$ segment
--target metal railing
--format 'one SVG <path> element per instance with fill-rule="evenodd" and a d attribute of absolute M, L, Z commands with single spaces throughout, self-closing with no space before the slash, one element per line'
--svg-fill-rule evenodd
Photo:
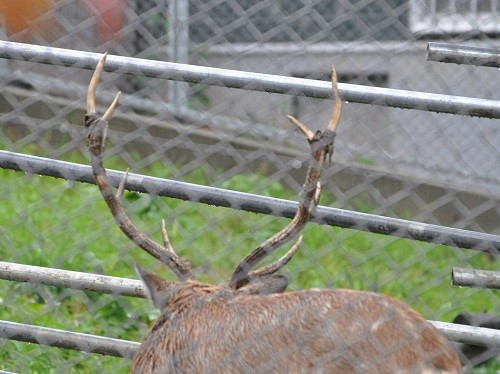
<path fill-rule="evenodd" d="M 331 84 L 327 82 L 297 78 L 208 67 L 109 55 L 104 70 L 124 74 L 132 74 L 141 76 L 232 88 L 273 93 L 296 95 L 322 99 L 331 99 Z M 442 113 L 456 114 L 477 117 L 500 118 L 500 102 L 493 100 L 482 99 L 373 87 L 339 83 L 339 90 L 342 98 L 349 102 L 377 105 Z M 10 42 L 0 41 L 0 58 L 54 65 L 76 67 L 90 70 L 94 69 L 101 55 L 94 53 Z"/>
<path fill-rule="evenodd" d="M 299 280 L 293 287 L 313 286 L 362 288 L 389 293 L 415 305 L 431 319 L 452 319 L 456 313 L 499 309 L 496 293 L 500 226 L 498 150 L 500 107 L 496 71 L 467 65 L 498 67 L 498 37 L 482 33 L 478 39 L 470 38 L 481 28 L 471 25 L 468 35 L 437 35 L 454 44 L 429 43 L 427 60 L 459 63 L 463 66 L 425 62 L 426 41 L 413 35 L 408 21 L 417 11 L 405 2 L 341 2 L 321 11 L 322 2 L 306 5 L 298 0 L 283 4 L 238 1 L 192 2 L 187 14 L 171 15 L 164 3 L 155 0 L 126 3 L 126 21 L 116 38 L 99 44 L 93 37 L 97 16 L 85 12 L 85 3 L 59 0 L 52 13 L 39 16 L 59 24 L 63 32 L 56 41 L 37 34 L 30 44 L 0 41 L 0 145 L 0 168 L 24 172 L 5 171 L 0 208 L 13 207 L 0 223 L 0 256 L 2 260 L 62 268 L 85 252 L 86 274 L 10 263 L 0 264 L 0 276 L 15 282 L 4 282 L 0 308 L 14 295 L 26 295 L 15 319 L 22 323 L 0 322 L 1 337 L 129 358 L 138 343 L 97 336 L 101 334 L 138 340 L 140 336 L 120 335 L 123 329 L 144 331 L 151 319 L 149 309 L 132 306 L 121 295 L 145 296 L 136 280 L 98 275 L 132 268 L 129 247 L 114 248 L 106 230 L 84 235 L 68 223 L 78 221 L 92 203 L 88 201 L 72 208 L 57 200 L 60 194 L 87 194 L 69 182 L 64 188 L 36 175 L 93 184 L 90 168 L 80 163 L 64 161 L 83 153 L 80 127 L 87 75 L 101 55 L 97 52 L 110 51 L 104 81 L 99 97 L 106 101 L 118 90 L 124 90 L 123 111 L 116 119 L 121 129 L 111 134 L 111 155 L 138 173 L 130 176 L 127 188 L 132 191 L 185 200 L 212 227 L 252 217 L 242 212 L 266 213 L 277 217 L 292 217 L 296 202 L 262 196 L 275 181 L 297 191 L 302 153 L 282 120 L 283 113 L 321 122 L 329 111 L 331 93 L 330 82 L 295 77 L 323 77 L 334 63 L 342 79 L 339 88 L 346 105 L 334 165 L 326 171 L 324 191 L 327 198 L 314 216 L 316 239 L 323 237 L 326 244 L 305 244 L 302 260 L 293 270 Z M 219 249 L 200 260 L 199 271 L 218 281 L 220 263 L 230 262 L 241 244 L 263 229 L 263 224 L 244 222 L 245 228 L 228 244 L 224 227 L 210 232 L 188 226 L 180 217 L 188 208 L 140 196 L 143 205 L 130 207 L 145 217 L 156 209 L 167 211 L 175 229 L 185 234 L 186 248 L 201 237 L 213 235 Z M 40 327 L 38 320 L 53 313 L 69 329 L 86 332 L 77 311 L 85 307 L 90 315 L 107 306 L 124 312 L 119 323 L 89 335 Z M 452 341 L 498 347 L 497 330 L 433 322 Z M 18 352 L 27 364 L 0 364 L 0 369 L 30 370 L 28 366 L 46 350 L 3 342 L 10 359 Z M 227 182 L 255 172 L 260 172 L 248 194 L 227 190 Z M 15 200 L 12 191 L 32 186 L 43 192 L 38 200 Z M 69 235 L 75 238 L 52 257 L 53 237 Z M 170 175 L 157 178 L 145 176 L 160 158 Z M 63 299 L 71 297 L 76 316 L 68 319 L 60 311 Z M 59 221 L 48 225 L 30 216 L 45 209 Z M 92 243 L 99 242 L 116 256 L 111 266 Z M 455 284 L 483 287 L 449 290 L 449 272 L 454 265 Z M 187 183 L 172 180 L 187 180 L 202 168 L 206 180 Z M 425 295 L 437 289 L 439 302 L 427 307 Z M 17 281 L 71 288 L 66 291 L 32 285 L 24 287 Z M 384 87 L 374 87 L 370 76 L 385 77 Z M 210 205 L 234 208 L 238 211 L 209 210 Z M 113 170 L 111 179 L 117 183 L 123 173 Z M 363 264 L 372 264 L 375 271 L 364 274 Z M 89 356 L 76 356 L 71 362 L 84 363 Z M 88 297 L 87 290 L 112 294 Z M 178 94 L 172 81 L 180 82 L 184 92 Z M 176 61 L 174 53 L 181 46 L 183 55 Z M 318 278 L 304 281 L 305 272 Z M 340 231 L 327 225 L 353 229 Z M 9 231 L 22 233 L 16 239 Z"/>

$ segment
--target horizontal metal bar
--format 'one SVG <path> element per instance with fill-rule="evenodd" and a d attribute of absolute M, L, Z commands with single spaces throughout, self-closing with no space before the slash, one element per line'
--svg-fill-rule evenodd
<path fill-rule="evenodd" d="M 0 338 L 5 339 L 25 342 L 66 349 L 68 349 L 111 356 L 127 358 L 132 358 L 135 351 L 140 345 L 140 343 L 112 338 L 74 332 L 25 324 L 6 321 L 0 321 Z"/>
<path fill-rule="evenodd" d="M 85 273 L 33 266 L 3 262 L 0 262 L 0 279 L 62 287 L 73 289 L 85 290 L 146 298 L 146 295 L 139 281 L 132 280 L 125 278 L 112 277 L 89 273 Z M 454 341 L 472 344 L 500 347 L 500 331 L 489 329 L 480 329 L 463 325 L 452 324 L 433 321 L 429 321 L 439 329 L 449 340 Z"/>
<path fill-rule="evenodd" d="M 495 271 L 491 271 L 453 267 L 452 270 L 452 285 L 485 288 L 500 289 L 500 272 Z"/>
<path fill-rule="evenodd" d="M 451 341 L 474 345 L 490 347 L 500 348 L 500 330 L 480 327 L 448 323 L 437 321 L 428 321 L 437 329 L 449 340 Z"/>
<path fill-rule="evenodd" d="M 340 209 L 318 206 L 317 210 L 311 220 L 317 223 L 388 235 L 488 252 L 494 255 L 500 254 L 500 236 L 423 223 Z M 161 196 L 258 213 L 270 214 L 275 216 L 292 218 L 297 208 L 297 202 L 187 183 L 130 173 L 125 188 L 129 190 Z M 0 168 L 88 183 L 95 184 L 90 166 L 5 151 L 0 151 Z M 108 170 L 109 179 L 114 186 L 118 185 L 123 176 L 123 172 L 112 170 Z"/>
<path fill-rule="evenodd" d="M 357 40 L 352 42 L 344 41 L 333 42 L 297 43 L 282 42 L 264 43 L 222 43 L 210 46 L 210 56 L 227 56 L 231 57 L 252 56 L 264 56 L 266 57 L 284 55 L 315 55 L 319 54 L 324 55 L 335 55 L 348 54 L 351 56 L 366 54 L 381 54 L 385 55 L 407 53 L 421 53 L 425 52 L 427 43 L 423 41 L 399 41 L 391 40 L 389 41 L 365 42 Z M 202 42 L 198 44 L 194 43 L 191 48 L 194 50 L 207 49 Z M 163 55 L 168 54 L 165 51 Z"/>
<path fill-rule="evenodd" d="M 492 67 L 500 68 L 500 51 L 487 48 L 472 47 L 466 46 L 454 45 L 443 43 L 429 42 L 427 48 L 427 60 L 432 61 L 450 63 Z"/>
<path fill-rule="evenodd" d="M 0 338 L 31 343 L 60 348 L 125 358 L 131 358 L 141 343 L 117 339 L 38 326 L 5 321 L 0 321 Z M 500 331 L 492 329 L 434 321 L 428 321 L 445 336 L 448 340 L 468 344 L 491 347 L 500 347 Z"/>
<path fill-rule="evenodd" d="M 111 72 L 124 73 L 158 78 L 257 91 L 305 96 L 316 98 L 331 99 L 332 91 L 330 82 L 283 76 L 273 75 L 174 63 L 119 56 L 109 54 L 104 70 Z M 338 84 L 340 93 L 343 99 L 352 102 L 401 108 L 491 118 L 500 118 L 500 101 L 410 91 L 348 84 Z M 93 70 L 102 54 L 4 41 L 0 41 L 0 58 L 62 66 L 67 66 Z"/>
<path fill-rule="evenodd" d="M 13 281 L 28 282 L 34 284 L 41 284 L 76 289 L 140 297 L 145 297 L 144 291 L 140 290 L 140 282 L 124 278 L 120 278 L 48 268 L 0 262 L 0 278 Z M 0 321 L 0 338 L 16 340 L 40 344 L 122 357 L 131 357 L 136 343 L 78 333 Z M 464 343 L 488 346 L 500 347 L 500 332 L 496 330 L 459 325 L 433 321 L 429 321 L 450 340 Z M 110 287 L 110 283 L 119 284 L 117 289 Z M 86 280 L 82 286 L 82 279 Z"/>
<path fill-rule="evenodd" d="M 124 278 L 119 278 L 100 275 L 33 266 L 12 263 L 0 262 L 0 279 L 62 287 L 73 289 L 84 290 L 145 298 L 146 296 L 139 281 L 132 280 Z M 456 341 L 482 345 L 500 344 L 499 341 L 491 340 L 492 332 L 486 330 L 479 333 L 474 329 L 461 328 L 457 330 L 456 325 L 430 321 L 434 324 L 437 324 L 437 328 L 451 340 Z M 484 341 L 488 342 L 483 344 Z"/>
<path fill-rule="evenodd" d="M 146 298 L 148 297 L 142 285 L 142 282 L 138 280 L 108 276 L 72 271 L 50 268 L 27 265 L 5 262 L 0 262 L 0 279 L 59 287 L 118 295 Z"/>

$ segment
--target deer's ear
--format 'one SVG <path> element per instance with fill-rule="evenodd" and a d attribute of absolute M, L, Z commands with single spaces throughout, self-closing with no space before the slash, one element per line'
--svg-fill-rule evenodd
<path fill-rule="evenodd" d="M 249 283 L 245 285 L 237 290 L 246 294 L 256 294 L 263 295 L 276 293 L 280 293 L 284 292 L 289 282 L 288 277 L 281 275 L 268 275 L 251 279 Z"/>
<path fill-rule="evenodd" d="M 137 264 L 135 264 L 135 269 L 137 274 L 142 281 L 150 299 L 152 300 L 155 307 L 161 311 L 163 311 L 168 303 L 171 295 L 170 287 L 171 283 L 153 273 L 150 272 L 141 267 Z"/>

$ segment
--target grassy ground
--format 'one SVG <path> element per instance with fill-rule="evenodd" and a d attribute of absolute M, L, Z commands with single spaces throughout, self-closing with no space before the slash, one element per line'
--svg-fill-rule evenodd
<path fill-rule="evenodd" d="M 408 302 L 428 318 L 449 321 L 459 312 L 499 311 L 498 295 L 492 291 L 451 287 L 449 274 L 452 266 L 495 269 L 496 265 L 480 253 L 379 235 L 310 224 L 304 233 L 304 245 L 285 271 L 292 280 L 290 289 L 313 287 L 340 287 L 371 290 L 385 293 Z M 171 275 L 126 240 L 116 227 L 95 186 L 4 170 L 0 170 L 2 201 L 0 207 L 0 260 L 27 264 L 134 278 L 133 263 L 138 262 L 172 279 Z M 126 192 L 126 208 L 137 225 L 160 242 L 159 221 L 166 216 L 171 240 L 178 253 L 192 262 L 200 279 L 217 283 L 227 279 L 238 261 L 256 245 L 287 224 L 288 220 L 196 204 Z M 138 341 L 157 315 L 148 301 L 51 287 L 33 286 L 0 280 L 0 319 Z M 10 341 L 0 341 L 0 369 L 34 373 L 71 372 L 128 372 L 128 360 L 75 352 Z M 239 175 L 224 183 L 222 187 L 251 192 L 261 193 L 277 197 L 294 199 L 297 191 L 288 191 L 278 184 L 253 175 Z M 198 168 L 182 180 L 202 184 L 210 183 L 211 178 Z M 153 165 L 142 173 L 163 177 L 169 176 L 161 165 Z M 111 162 L 111 167 L 123 169 L 123 165 Z M 492 365 L 488 370 L 500 369 L 500 365 Z M 321 204 L 331 204 L 327 197 Z"/>

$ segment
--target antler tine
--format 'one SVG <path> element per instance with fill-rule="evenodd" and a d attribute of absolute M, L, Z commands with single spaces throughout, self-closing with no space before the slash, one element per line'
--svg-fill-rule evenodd
<path fill-rule="evenodd" d="M 290 115 L 286 115 L 286 118 L 300 130 L 306 138 L 306 139 L 310 141 L 314 136 L 314 132 L 312 131 L 306 126 L 299 121 L 294 117 Z"/>
<path fill-rule="evenodd" d="M 164 218 L 161 221 L 161 230 L 163 242 L 165 250 L 166 250 L 171 253 L 175 256 L 177 256 L 177 255 L 172 246 L 168 237 Z"/>
<path fill-rule="evenodd" d="M 127 168 L 120 182 L 116 192 L 115 195 L 116 198 L 120 200 L 122 199 L 124 191 L 125 186 L 128 178 L 129 172 L 129 168 Z"/>
<path fill-rule="evenodd" d="M 105 148 L 105 142 L 108 122 L 117 106 L 120 96 L 119 92 L 116 97 L 104 115 L 101 118 L 95 110 L 95 93 L 105 61 L 106 55 L 104 55 L 99 62 L 97 66 L 88 88 L 87 107 L 88 112 L 85 118 L 85 124 L 88 128 L 87 143 L 90 152 L 93 174 L 100 191 L 121 231 L 138 246 L 154 257 L 158 259 L 170 268 L 176 275 L 179 280 L 193 279 L 189 263 L 180 259 L 171 247 L 167 237 L 167 241 L 164 247 L 153 241 L 137 228 L 133 224 L 124 210 L 121 201 L 121 197 L 128 174 L 128 170 L 119 186 L 116 194 L 114 193 L 107 176 L 106 170 L 103 165 L 103 155 Z"/>
<path fill-rule="evenodd" d="M 342 111 L 342 104 L 339 90 L 338 89 L 338 82 L 336 70 L 332 65 L 331 72 L 332 91 L 333 95 L 333 108 L 332 115 L 329 121 L 327 128 L 331 131 L 336 132 L 340 119 Z"/>
<path fill-rule="evenodd" d="M 324 131 L 319 131 L 313 132 L 305 125 L 301 123 L 292 116 L 287 117 L 292 123 L 296 125 L 308 140 L 311 148 L 312 156 L 307 172 L 305 182 L 299 195 L 300 199 L 298 208 L 294 217 L 289 225 L 257 247 L 239 263 L 232 276 L 228 285 L 233 288 L 237 289 L 248 283 L 251 275 L 255 276 L 260 274 L 259 270 L 253 273 L 249 271 L 259 262 L 290 240 L 305 226 L 319 201 L 319 196 L 321 185 L 319 182 L 321 171 L 327 156 L 332 154 L 333 150 L 333 144 L 341 113 L 341 102 L 337 85 L 337 76 L 334 68 L 332 67 L 332 88 L 334 99 L 333 111 L 327 127 Z"/>
<path fill-rule="evenodd" d="M 98 63 L 95 69 L 88 87 L 87 96 L 87 114 L 91 114 L 96 113 L 95 95 L 97 86 L 98 86 L 105 62 L 107 55 L 107 51 L 101 58 Z"/>
<path fill-rule="evenodd" d="M 266 266 L 260 268 L 256 270 L 249 272 L 249 278 L 254 278 L 273 274 L 287 264 L 299 249 L 302 242 L 303 236 L 301 235 L 296 242 L 285 255 L 276 261 Z"/>
<path fill-rule="evenodd" d="M 103 121 L 109 121 L 111 118 L 119 103 L 119 100 L 121 96 L 121 91 L 119 91 L 115 97 L 113 101 L 107 110 L 104 114 L 101 119 Z"/>

